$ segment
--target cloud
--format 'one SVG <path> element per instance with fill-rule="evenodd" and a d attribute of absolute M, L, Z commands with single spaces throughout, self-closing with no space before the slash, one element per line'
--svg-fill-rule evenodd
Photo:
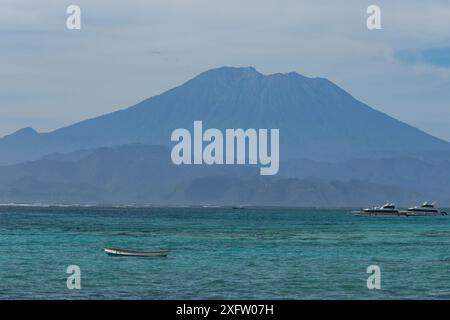
<path fill-rule="evenodd" d="M 437 48 L 428 48 L 420 50 L 402 50 L 397 53 L 397 56 L 400 60 L 410 64 L 424 64 L 441 68 L 450 68 L 450 47 L 441 47 Z"/>
<path fill-rule="evenodd" d="M 387 113 L 416 125 L 422 125 L 420 120 L 426 112 L 450 119 L 450 111 L 447 105 L 450 95 L 443 90 L 438 93 L 434 89 L 448 86 L 449 80 L 445 77 L 446 67 L 428 63 L 407 63 L 397 56 L 401 51 L 424 52 L 429 49 L 448 47 L 450 24 L 450 3 L 438 0 L 431 3 L 418 0 L 378 1 L 382 11 L 382 31 L 369 31 L 366 27 L 366 8 L 374 1 L 358 0 L 341 1 L 255 0 L 242 1 L 194 0 L 131 0 L 126 3 L 118 0 L 104 1 L 80 0 L 76 1 L 82 10 L 82 31 L 68 31 L 65 27 L 66 7 L 74 1 L 51 1 L 4 0 L 0 5 L 0 32 L 2 43 L 0 88 L 12 94 L 0 96 L 0 135 L 10 133 L 1 128 L 12 127 L 3 115 L 25 120 L 15 122 L 18 127 L 32 126 L 41 131 L 53 130 L 60 126 L 122 108 L 178 85 L 204 70 L 222 65 L 253 66 L 264 73 L 297 71 L 308 76 L 326 77 L 342 86 L 356 97 Z M 450 139 L 450 128 L 445 135 L 441 129 L 438 134 Z M 425 125 L 424 129 L 433 132 L 433 125 Z M 425 107 L 422 97 L 430 97 Z M 53 120 L 44 123 L 43 116 Z"/>

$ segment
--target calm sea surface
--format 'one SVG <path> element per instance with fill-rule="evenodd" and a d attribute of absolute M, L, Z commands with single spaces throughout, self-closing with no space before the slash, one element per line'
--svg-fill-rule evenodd
<path fill-rule="evenodd" d="M 181 208 L 173 209 L 147 208 L 143 209 L 115 208 L 52 208 L 0 207 L 0 299 L 191 299 L 392 299 L 405 298 L 450 299 L 450 217 L 354 217 L 349 211 L 268 209 L 206 209 Z M 172 251 L 167 258 L 110 257 L 101 250 L 107 246 L 132 249 L 168 248 Z M 368 290 L 366 286 L 367 275 L 366 270 L 369 265 L 378 265 L 381 269 L 381 290 Z M 81 269 L 81 290 L 68 290 L 66 284 L 68 265 L 78 265 Z"/>

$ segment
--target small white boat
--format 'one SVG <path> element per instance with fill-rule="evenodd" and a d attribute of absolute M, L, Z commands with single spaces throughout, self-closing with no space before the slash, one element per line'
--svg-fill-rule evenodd
<path fill-rule="evenodd" d="M 393 203 L 388 203 L 380 207 L 367 208 L 351 212 L 355 215 L 360 216 L 396 216 L 405 215 L 405 214 L 399 211 Z"/>
<path fill-rule="evenodd" d="M 109 248 L 105 248 L 103 249 L 108 255 L 117 256 L 133 256 L 142 257 L 159 256 L 166 257 L 169 251 L 167 250 L 129 250 L 125 249 Z"/>
<path fill-rule="evenodd" d="M 410 208 L 406 211 L 404 212 L 408 215 L 413 216 L 435 216 L 448 215 L 447 213 L 439 209 L 435 208 L 435 203 L 430 203 L 426 202 L 421 205 Z"/>

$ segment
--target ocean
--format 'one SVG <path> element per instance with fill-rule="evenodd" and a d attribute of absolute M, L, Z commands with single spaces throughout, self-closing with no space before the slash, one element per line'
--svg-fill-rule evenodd
<path fill-rule="evenodd" d="M 346 210 L 272 209 L 182 208 L 105 208 L 83 207 L 5 207 L 0 207 L 0 299 L 417 299 L 450 299 L 450 217 L 356 217 Z M 150 249 L 165 248 L 170 250 L 168 257 L 111 257 L 102 252 L 103 247 L 114 247 L 130 249 Z M 368 290 L 367 285 L 367 268 L 371 265 L 379 266 L 381 273 L 381 289 Z M 75 264 L 81 269 L 81 289 L 68 289 L 66 283 L 68 276 L 67 267 Z"/>

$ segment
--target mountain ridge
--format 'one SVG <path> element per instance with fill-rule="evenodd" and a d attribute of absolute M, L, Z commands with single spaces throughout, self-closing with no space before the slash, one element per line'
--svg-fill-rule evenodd
<path fill-rule="evenodd" d="M 104 147 L 96 149 L 79 151 L 68 154 L 52 154 L 40 160 L 7 166 L 0 166 L 0 203 L 21 203 L 113 205 L 234 205 L 319 206 L 338 207 L 361 206 L 388 201 L 396 201 L 400 204 L 411 204 L 424 199 L 420 192 L 408 188 L 352 179 L 327 179 L 323 177 L 291 177 L 284 175 L 269 177 L 260 177 L 256 166 L 174 166 L 169 159 L 170 151 L 169 147 L 134 144 L 117 147 Z"/>
<path fill-rule="evenodd" d="M 224 128 L 280 128 L 281 157 L 286 159 L 305 158 L 334 161 L 362 157 L 378 157 L 406 155 L 421 158 L 434 157 L 450 159 L 450 143 L 430 135 L 374 109 L 359 101 L 328 79 L 318 77 L 310 78 L 295 72 L 264 75 L 252 67 L 221 67 L 203 72 L 182 84 L 124 109 L 86 120 L 46 133 L 36 133 L 32 128 L 24 129 L 0 139 L 0 164 L 9 164 L 38 159 L 48 154 L 58 152 L 69 152 L 81 149 L 114 146 L 132 143 L 139 143 L 171 146 L 170 133 L 177 128 L 191 128 L 194 120 L 202 120 L 206 127 Z"/>

